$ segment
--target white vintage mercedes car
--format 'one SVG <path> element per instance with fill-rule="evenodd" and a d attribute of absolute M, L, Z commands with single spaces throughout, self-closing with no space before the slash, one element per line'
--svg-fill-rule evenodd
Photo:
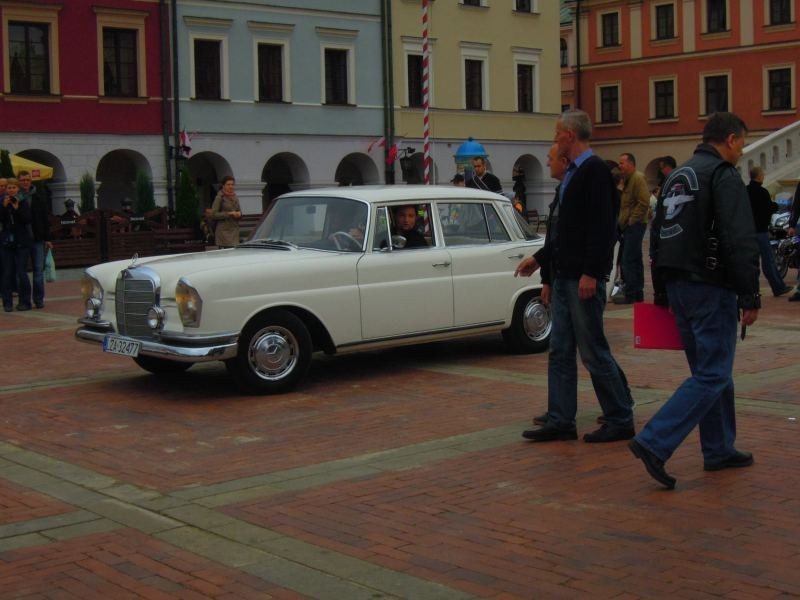
<path fill-rule="evenodd" d="M 540 299 L 540 277 L 516 278 L 512 274 L 519 261 L 539 249 L 544 239 L 529 230 L 508 199 L 493 193 L 457 187 L 399 185 L 318 189 L 290 193 L 278 198 L 247 241 L 231 249 L 110 262 L 87 268 L 81 284 L 86 310 L 75 335 L 79 340 L 100 344 L 103 351 L 129 357 L 149 373 L 166 374 L 184 371 L 197 362 L 222 360 L 241 390 L 250 394 L 288 391 L 305 377 L 315 350 L 333 354 L 499 332 L 514 352 L 535 352 L 547 349 L 551 327 L 549 312 Z"/>

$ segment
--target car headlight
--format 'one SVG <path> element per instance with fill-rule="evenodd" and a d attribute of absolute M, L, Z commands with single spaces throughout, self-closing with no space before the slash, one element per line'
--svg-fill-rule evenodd
<path fill-rule="evenodd" d="M 184 279 L 180 279 L 176 286 L 176 303 L 181 320 L 184 326 L 189 327 L 199 327 L 200 323 L 202 308 L 202 300 L 198 292 L 189 282 Z"/>
<path fill-rule="evenodd" d="M 87 318 L 97 318 L 101 315 L 102 311 L 104 291 L 99 282 L 93 277 L 85 272 L 81 280 L 81 295 L 84 302 L 85 310 L 85 314 Z"/>

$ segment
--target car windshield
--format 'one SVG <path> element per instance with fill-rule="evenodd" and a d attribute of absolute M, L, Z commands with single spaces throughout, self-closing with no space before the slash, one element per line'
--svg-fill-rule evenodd
<path fill-rule="evenodd" d="M 362 251 L 365 238 L 368 208 L 365 203 L 347 198 L 303 196 L 301 197 L 282 197 L 277 200 L 251 239 L 250 243 L 260 240 L 267 240 L 287 242 L 303 248 L 352 252 Z"/>

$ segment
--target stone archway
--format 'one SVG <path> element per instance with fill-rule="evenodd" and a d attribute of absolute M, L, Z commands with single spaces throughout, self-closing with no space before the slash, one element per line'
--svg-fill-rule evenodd
<path fill-rule="evenodd" d="M 335 175 L 335 180 L 340 186 L 353 185 L 366 185 L 377 184 L 380 182 L 378 169 L 374 162 L 368 155 L 361 153 L 350 153 L 342 159 L 337 167 Z"/>
<path fill-rule="evenodd" d="M 38 190 L 44 192 L 49 202 L 48 207 L 52 213 L 55 206 L 55 212 L 60 214 L 65 197 L 66 172 L 62 163 L 56 156 L 46 150 L 36 149 L 28 149 L 14 153 L 23 158 L 34 161 L 53 168 L 53 175 L 52 179 L 42 182 L 34 182 Z"/>
<path fill-rule="evenodd" d="M 262 195 L 262 210 L 266 210 L 275 198 L 294 189 L 303 189 L 308 187 L 310 181 L 308 167 L 302 159 L 294 153 L 283 152 L 274 155 L 268 160 L 262 171 L 261 180 L 265 185 Z"/>
<path fill-rule="evenodd" d="M 123 200 L 136 201 L 136 180 L 137 172 L 142 172 L 152 178 L 151 167 L 146 157 L 137 151 L 126 149 L 119 149 L 109 152 L 101 158 L 98 164 L 95 178 L 98 185 L 97 194 L 97 208 L 120 210 Z"/>
<path fill-rule="evenodd" d="M 227 175 L 235 176 L 229 163 L 221 156 L 213 152 L 205 151 L 193 155 L 186 162 L 186 167 L 197 189 L 198 197 L 198 203 L 201 214 L 205 208 L 210 208 L 218 191 L 218 185 L 221 178 Z"/>

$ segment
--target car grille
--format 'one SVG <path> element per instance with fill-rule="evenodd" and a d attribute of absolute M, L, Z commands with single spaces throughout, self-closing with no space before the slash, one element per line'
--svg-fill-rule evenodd
<path fill-rule="evenodd" d="M 115 306 L 116 310 L 117 331 L 122 335 L 143 339 L 154 339 L 154 332 L 147 324 L 147 311 L 158 302 L 155 282 L 148 277 L 142 278 L 141 274 L 131 270 L 125 270 L 118 277 L 115 290 L 116 294 Z"/>

